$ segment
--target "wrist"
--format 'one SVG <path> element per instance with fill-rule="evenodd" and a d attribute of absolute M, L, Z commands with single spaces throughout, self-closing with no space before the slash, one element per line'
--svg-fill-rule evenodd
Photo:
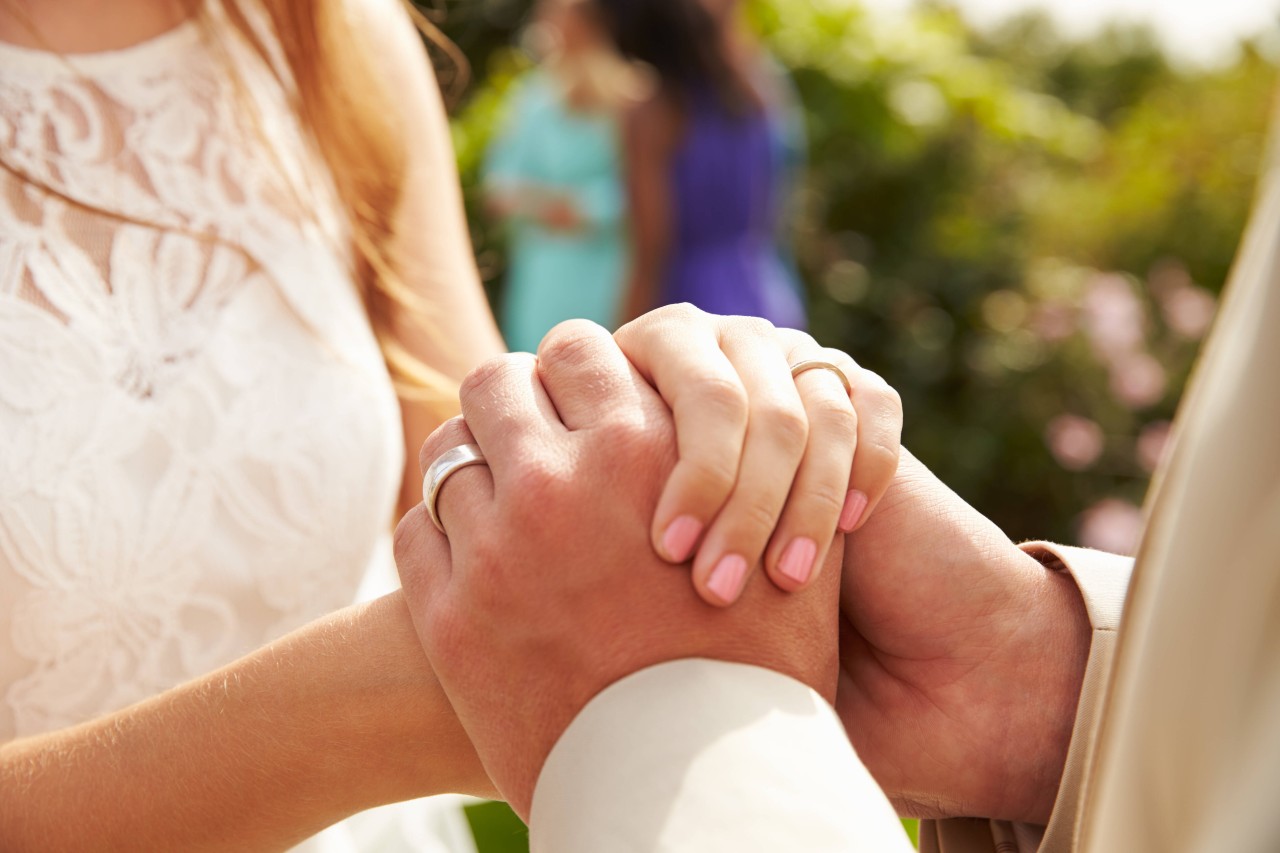
<path fill-rule="evenodd" d="M 1002 558 L 1019 564 L 1018 571 L 1025 579 L 1019 607 L 1023 617 L 1014 637 L 1018 660 L 1009 673 L 1010 706 L 1015 709 L 1002 753 L 1005 806 L 1001 811 L 1012 819 L 1037 824 L 1047 823 L 1058 793 L 1073 729 L 1089 650 L 1091 629 L 1083 598 L 1073 579 L 1064 572 L 1054 571 L 1020 548 L 1015 548 Z M 1032 697 L 1017 702 L 1013 697 Z"/>
<path fill-rule="evenodd" d="M 367 765 L 375 755 L 379 770 L 377 797 L 380 802 L 391 802 L 443 793 L 464 793 L 489 798 L 497 795 L 468 737 L 423 652 L 402 594 L 397 592 L 358 608 L 353 617 L 359 625 L 358 638 L 366 653 L 355 688 L 348 691 L 354 701 L 348 745 L 357 761 Z"/>

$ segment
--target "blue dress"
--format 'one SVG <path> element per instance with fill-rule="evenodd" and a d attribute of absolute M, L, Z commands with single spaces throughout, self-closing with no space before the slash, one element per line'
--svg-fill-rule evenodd
<path fill-rule="evenodd" d="M 500 326 L 512 351 L 535 351 L 542 337 L 556 324 L 569 318 L 586 318 L 612 329 L 616 323 L 627 264 L 624 218 L 625 203 L 620 170 L 620 144 L 617 118 L 609 114 L 577 112 L 569 108 L 554 77 L 537 69 L 518 85 L 510 99 L 507 125 L 489 150 L 485 166 L 486 188 L 503 193 L 552 193 L 570 199 L 585 227 L 571 234 L 549 229 L 530 216 L 515 216 L 510 223 L 509 266 Z"/>

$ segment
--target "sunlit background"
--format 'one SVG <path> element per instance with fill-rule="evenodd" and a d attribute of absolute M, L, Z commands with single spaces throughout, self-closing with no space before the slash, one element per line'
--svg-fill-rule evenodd
<path fill-rule="evenodd" d="M 1144 490 L 1167 449 L 1171 419 L 1227 278 L 1262 162 L 1280 51 L 1280 0 L 968 0 L 911 8 L 907 0 L 750 0 L 747 13 L 772 52 L 790 72 L 804 106 L 809 163 L 794 203 L 791 247 L 808 296 L 813 333 L 885 375 L 905 398 L 905 442 L 962 495 L 1018 539 L 1045 537 L 1129 553 L 1137 544 Z M 445 4 L 443 26 L 471 61 L 472 78 L 464 88 L 447 62 L 440 74 L 456 93 L 454 131 L 478 257 L 494 302 L 503 300 L 504 236 L 481 212 L 477 168 L 501 116 L 502 95 L 530 62 L 513 44 L 530 6 L 520 0 L 472 0 Z M 484 852 L 521 849 L 524 837 L 508 823 L 478 822 Z"/>
<path fill-rule="evenodd" d="M 1172 55 L 1182 61 L 1202 63 L 1227 61 L 1237 50 L 1239 41 L 1274 27 L 1280 12 L 1280 2 L 1268 0 L 1087 0 L 958 0 L 951 4 L 960 9 L 968 20 L 981 27 L 997 25 L 1018 14 L 1037 11 L 1046 13 L 1064 34 L 1074 37 L 1090 37 L 1109 25 L 1123 23 L 1149 26 Z M 867 0 L 863 6 L 880 11 L 902 12 L 916 6 L 911 0 Z"/>

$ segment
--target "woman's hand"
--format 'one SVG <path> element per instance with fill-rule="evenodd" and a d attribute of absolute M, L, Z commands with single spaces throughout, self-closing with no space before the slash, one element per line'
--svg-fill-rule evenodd
<path fill-rule="evenodd" d="M 806 587 L 816 575 L 837 531 L 849 532 L 862 526 L 890 485 L 897 467 L 902 417 L 899 395 L 880 376 L 861 368 L 845 353 L 821 347 L 808 335 L 755 318 L 714 316 L 685 304 L 658 309 L 622 327 L 614 338 L 641 375 L 655 387 L 675 415 L 679 460 L 659 500 L 650 537 L 659 555 L 676 564 L 693 558 L 693 580 L 699 593 L 707 602 L 725 607 L 737 600 L 752 568 L 763 561 L 767 574 L 778 587 L 790 591 Z M 838 366 L 852 385 L 852 395 L 832 372 L 817 368 L 792 377 L 790 366 L 804 360 L 822 360 Z"/>

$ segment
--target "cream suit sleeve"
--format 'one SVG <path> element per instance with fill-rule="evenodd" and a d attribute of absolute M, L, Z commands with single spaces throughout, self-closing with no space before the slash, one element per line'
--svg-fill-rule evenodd
<path fill-rule="evenodd" d="M 774 853 L 778 851 L 910 853 L 912 847 L 890 804 L 855 754 L 833 710 L 818 694 L 795 680 L 763 668 L 697 659 L 671 662 L 643 670 L 612 685 L 587 704 L 554 747 L 537 782 L 530 814 L 531 848 L 534 853 Z"/>
<path fill-rule="evenodd" d="M 1088 549 L 1037 542 L 1021 546 L 1049 569 L 1069 572 L 1081 593 L 1092 629 L 1090 650 L 1061 786 L 1047 828 L 976 818 L 921 822 L 920 847 L 922 853 L 1055 853 L 1066 853 L 1072 849 L 1075 824 L 1079 811 L 1081 786 L 1091 757 L 1103 694 L 1110 673 L 1118 629 L 1133 566 L 1133 559 Z"/>

